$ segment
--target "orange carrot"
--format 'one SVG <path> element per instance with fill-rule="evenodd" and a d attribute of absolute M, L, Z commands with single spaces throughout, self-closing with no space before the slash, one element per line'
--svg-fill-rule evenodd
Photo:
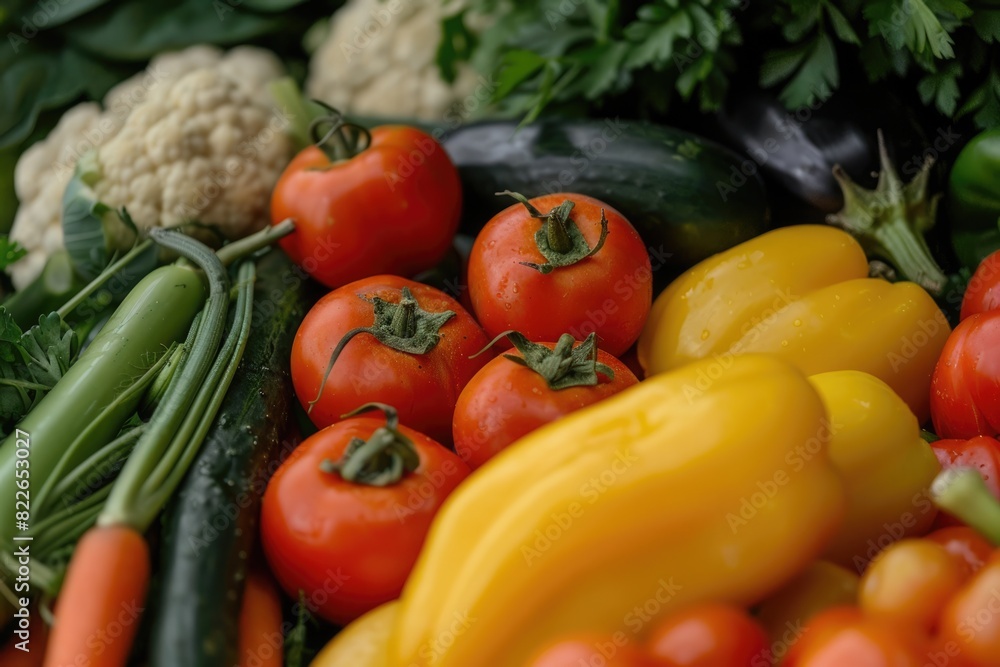
<path fill-rule="evenodd" d="M 282 629 L 283 619 L 280 593 L 270 574 L 260 565 L 250 568 L 245 586 L 239 620 L 239 667 L 283 667 L 283 636 Z"/>
<path fill-rule="evenodd" d="M 48 633 L 48 629 L 45 623 L 36 613 L 32 612 L 29 625 L 30 635 L 27 645 L 27 651 L 17 647 L 20 643 L 24 648 L 23 639 L 15 633 L 0 650 L 0 667 L 42 667 L 46 640 Z"/>
<path fill-rule="evenodd" d="M 94 667 L 122 667 L 126 664 L 138 626 L 150 578 L 149 550 L 144 537 L 130 526 L 116 525 L 96 526 L 87 531 L 77 544 L 58 597 L 54 624 L 46 650 L 44 667 L 69 667 L 79 665 Z"/>

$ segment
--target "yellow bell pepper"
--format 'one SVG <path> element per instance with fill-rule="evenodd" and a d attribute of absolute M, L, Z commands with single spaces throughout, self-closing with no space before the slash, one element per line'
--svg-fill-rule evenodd
<path fill-rule="evenodd" d="M 929 416 L 929 392 L 931 373 L 950 331 L 946 318 L 926 291 L 912 282 L 892 283 L 867 277 L 870 269 L 861 246 L 846 232 L 827 226 L 801 225 L 774 230 L 701 262 L 680 276 L 657 298 L 638 344 L 638 359 L 648 375 L 672 369 L 697 359 L 713 358 L 717 367 L 708 374 L 723 370 L 732 356 L 747 353 L 770 353 L 791 362 L 808 375 L 837 370 L 861 370 L 881 378 L 903 398 L 923 424 Z"/>
<path fill-rule="evenodd" d="M 386 647 L 397 617 L 398 609 L 398 601 L 392 601 L 375 608 L 352 622 L 333 638 L 316 656 L 310 663 L 310 667 L 388 667 Z"/>
<path fill-rule="evenodd" d="M 827 558 L 861 573 L 875 555 L 893 541 L 906 537 L 922 535 L 929 531 L 937 512 L 929 492 L 930 485 L 941 469 L 933 450 L 921 437 L 919 424 L 909 408 L 886 383 L 871 375 L 857 371 L 835 371 L 811 376 L 810 381 L 822 398 L 827 409 L 831 425 L 829 456 L 844 478 L 848 497 L 847 516 L 840 530 L 826 551 Z"/>
<path fill-rule="evenodd" d="M 441 509 L 404 591 L 389 648 L 389 667 L 520 667 L 537 648 L 568 632 L 622 633 L 637 640 L 654 620 L 684 604 L 708 599 L 751 605 L 780 587 L 820 554 L 839 527 L 847 505 L 842 482 L 827 456 L 828 423 L 823 403 L 804 375 L 785 362 L 762 354 L 738 357 L 706 387 L 699 383 L 713 361 L 700 362 L 653 378 L 529 434 L 493 459 L 453 493 Z"/>

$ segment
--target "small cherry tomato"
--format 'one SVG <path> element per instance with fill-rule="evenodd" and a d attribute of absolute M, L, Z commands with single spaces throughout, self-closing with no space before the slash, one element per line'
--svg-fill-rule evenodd
<path fill-rule="evenodd" d="M 294 339 L 291 358 L 291 375 L 296 394 L 315 425 L 321 429 L 335 422 L 345 413 L 364 403 L 376 401 L 395 406 L 402 423 L 446 444 L 451 442 L 453 412 L 458 396 L 469 380 L 492 358 L 492 352 L 469 358 L 484 348 L 489 341 L 471 316 L 453 299 L 437 289 L 395 276 L 376 276 L 336 289 L 320 299 L 306 315 Z"/>
<path fill-rule="evenodd" d="M 996 251 L 981 261 L 967 285 L 963 297 L 959 319 L 964 320 L 974 314 L 1000 309 L 1000 251 Z"/>
<path fill-rule="evenodd" d="M 640 335 L 652 303 L 652 270 L 646 249 L 636 230 L 619 212 L 596 199 L 582 195 L 559 193 L 518 202 L 493 217 L 479 233 L 470 255 L 468 273 L 470 296 L 477 319 L 491 337 L 513 329 L 534 341 L 555 341 L 565 332 L 579 340 L 596 332 L 599 346 L 614 356 L 625 352 Z"/>
<path fill-rule="evenodd" d="M 771 660 L 777 663 L 800 636 L 803 625 L 819 613 L 831 607 L 852 604 L 857 600 L 859 577 L 854 571 L 828 561 L 814 561 L 798 576 L 756 607 L 755 616 L 768 633 L 771 643 Z"/>
<path fill-rule="evenodd" d="M 273 223 L 292 217 L 297 229 L 278 243 L 307 274 L 329 287 L 337 287 L 370 276 L 387 273 L 409 276 L 431 268 L 446 255 L 458 226 L 461 210 L 461 190 L 459 174 L 442 147 L 431 137 L 415 128 L 404 126 L 384 126 L 371 129 L 368 145 L 357 152 L 349 145 L 354 136 L 344 128 L 333 132 L 329 140 L 303 150 L 293 159 L 275 185 L 270 206 Z"/>
<path fill-rule="evenodd" d="M 943 605 L 962 585 L 971 573 L 963 559 L 951 553 L 939 543 L 923 539 L 904 539 L 889 546 L 878 555 L 862 576 L 858 599 L 859 605 L 866 614 L 883 619 L 889 623 L 920 630 L 930 635 L 936 626 Z"/>
<path fill-rule="evenodd" d="M 830 609 L 815 617 L 809 624 L 799 641 L 795 643 L 782 663 L 783 667 L 923 667 L 928 643 L 917 634 L 863 615 L 859 608 L 850 607 Z"/>
<path fill-rule="evenodd" d="M 924 539 L 939 543 L 950 553 L 964 561 L 970 573 L 974 573 L 983 567 L 995 551 L 990 543 L 972 528 L 965 526 L 947 526 L 938 529 L 926 535 Z"/>
<path fill-rule="evenodd" d="M 599 401 L 637 383 L 637 379 L 625 365 L 610 355 L 597 349 L 594 333 L 578 345 L 569 334 L 564 334 L 557 343 L 532 343 L 520 334 L 512 332 L 508 336 L 517 351 L 494 359 L 481 369 L 464 388 L 456 404 L 453 429 L 455 451 L 475 470 L 500 451 L 530 432 L 569 413 Z"/>
<path fill-rule="evenodd" d="M 769 653 L 768 638 L 763 628 L 743 609 L 732 605 L 711 603 L 688 606 L 663 618 L 654 629 L 647 643 L 648 650 L 654 656 L 679 666 L 690 667 L 757 667 L 761 664 L 766 664 Z"/>
<path fill-rule="evenodd" d="M 619 641 L 615 641 L 618 637 L 595 635 L 586 635 L 577 637 L 563 639 L 541 651 L 538 655 L 526 663 L 527 667 L 675 667 L 672 663 L 658 660 L 638 648 Z"/>
<path fill-rule="evenodd" d="M 988 563 L 951 598 L 942 611 L 940 625 L 940 638 L 943 643 L 953 642 L 959 647 L 961 656 L 981 667 L 1000 667 L 1000 558 Z"/>
<path fill-rule="evenodd" d="M 323 618 L 341 625 L 398 596 L 416 560 L 431 523 L 442 502 L 468 474 L 468 468 L 457 456 L 425 435 L 399 424 L 394 410 L 385 405 L 372 404 L 386 412 L 386 420 L 364 417 L 349 418 L 320 431 L 303 441 L 273 475 L 263 496 L 261 516 L 261 542 L 273 573 L 288 595 L 297 600 L 301 589 Z"/>

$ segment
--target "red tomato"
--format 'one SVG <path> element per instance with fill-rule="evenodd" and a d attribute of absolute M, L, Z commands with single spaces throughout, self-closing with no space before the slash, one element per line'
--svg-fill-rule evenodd
<path fill-rule="evenodd" d="M 941 641 L 947 645 L 949 641 L 958 646 L 962 657 L 981 667 L 1000 667 L 1000 560 L 993 560 L 980 570 L 945 606 L 941 618 L 940 629 Z"/>
<path fill-rule="evenodd" d="M 935 629 L 944 603 L 960 588 L 970 575 L 970 570 L 964 559 L 951 553 L 942 545 L 934 541 L 923 539 L 905 539 L 891 545 L 881 552 L 866 570 L 861 580 L 857 603 L 865 613 L 895 625 L 912 628 L 930 634 Z"/>
<path fill-rule="evenodd" d="M 320 147 L 312 146 L 299 153 L 285 170 L 274 189 L 270 208 L 273 223 L 292 217 L 297 229 L 279 244 L 304 271 L 328 287 L 336 287 L 376 274 L 389 273 L 408 276 L 432 267 L 446 255 L 458 226 L 461 210 L 461 190 L 458 172 L 441 146 L 431 136 L 408 126 L 385 126 L 372 129 L 370 145 L 351 158 L 334 162 Z"/>
<path fill-rule="evenodd" d="M 961 307 L 960 319 L 964 320 L 974 314 L 1000 309 L 1000 250 L 986 257 L 979 265 L 966 287 Z"/>
<path fill-rule="evenodd" d="M 397 482 L 382 487 L 346 480 L 340 472 L 324 470 L 323 461 L 339 462 L 354 437 L 366 441 L 387 424 L 386 420 L 357 416 L 323 429 L 302 442 L 274 474 L 263 496 L 261 516 L 261 539 L 267 559 L 279 583 L 292 599 L 298 599 L 300 589 L 320 616 L 336 624 L 345 624 L 383 603 L 398 597 L 423 545 L 429 526 L 442 502 L 468 474 L 468 468 L 457 456 L 425 435 L 400 425 L 397 432 L 411 441 L 420 464 Z"/>
<path fill-rule="evenodd" d="M 966 467 L 978 469 L 990 493 L 1000 501 L 1000 442 L 991 437 L 979 436 L 968 440 L 954 439 L 946 439 L 932 442 L 931 446 L 943 469 Z M 945 512 L 941 511 L 935 521 L 936 527 L 963 525 L 960 521 Z"/>
<path fill-rule="evenodd" d="M 767 662 L 769 643 L 766 631 L 743 609 L 732 605 L 717 603 L 704 603 L 684 608 L 664 618 L 654 630 L 647 644 L 649 653 L 672 664 L 685 667 L 758 667 Z"/>
<path fill-rule="evenodd" d="M 375 401 L 395 406 L 403 423 L 428 435 L 440 442 L 449 443 L 452 436 L 452 417 L 457 399 L 464 386 L 493 357 L 490 352 L 469 359 L 490 342 L 470 315 L 453 299 L 437 289 L 395 276 L 375 276 L 334 290 L 318 301 L 303 320 L 294 340 L 291 358 L 291 375 L 297 396 L 305 409 L 320 395 L 310 413 L 311 420 L 321 428 L 337 421 L 342 415 L 365 403 Z M 413 319 L 404 331 L 394 332 L 392 307 L 382 308 L 387 304 L 400 304 L 404 298 L 404 288 L 409 290 L 415 302 L 405 305 Z M 324 384 L 323 378 L 338 343 L 354 329 L 374 326 L 386 342 L 367 332 L 357 335 L 344 346 Z M 433 345 L 424 354 L 405 350 L 426 342 Z M 383 309 L 383 316 L 376 322 L 376 308 Z M 449 317 L 443 315 L 447 310 L 455 314 Z"/>
<path fill-rule="evenodd" d="M 552 343 L 531 343 L 518 336 L 515 346 L 528 352 L 529 367 L 503 356 L 494 359 L 481 369 L 466 386 L 460 395 L 455 410 L 453 432 L 455 452 L 475 470 L 507 446 L 536 429 L 574 411 L 599 401 L 637 383 L 636 377 L 623 363 L 601 350 L 597 350 L 597 363 L 602 364 L 613 373 L 613 378 L 595 367 L 593 353 L 594 339 L 591 335 L 586 342 L 573 345 L 571 337 L 567 336 L 563 345 Z M 553 361 L 574 359 L 574 364 L 561 366 L 562 372 L 556 370 Z M 526 358 L 522 352 L 515 350 L 509 355 L 521 359 Z M 559 388 L 560 383 L 573 384 L 575 379 L 582 384 Z M 543 373 L 556 373 L 547 380 Z M 590 380 L 593 384 L 583 384 L 584 380 Z"/>
<path fill-rule="evenodd" d="M 925 539 L 939 543 L 950 553 L 963 561 L 972 573 L 981 569 L 993 554 L 993 547 L 975 530 L 966 526 L 947 526 L 938 529 L 926 535 Z M 948 516 L 942 512 L 938 516 Z"/>
<path fill-rule="evenodd" d="M 793 644 L 781 667 L 924 667 L 929 642 L 918 635 L 864 616 L 857 608 L 834 608 L 823 612 L 811 620 L 800 640 Z"/>
<path fill-rule="evenodd" d="M 547 648 L 527 663 L 525 667 L 675 667 L 672 663 L 661 661 L 628 644 L 625 638 L 618 636 L 613 637 L 597 635 L 587 635 L 578 637 L 564 639 Z"/>
<path fill-rule="evenodd" d="M 997 435 L 1000 430 L 1000 310 L 970 316 L 959 324 L 950 335 L 933 372 L 931 388 L 930 404 L 935 431 L 941 438 L 971 438 L 977 435 Z"/>
<path fill-rule="evenodd" d="M 599 346 L 612 355 L 622 354 L 638 338 L 650 310 L 652 298 L 652 272 L 646 249 L 637 232 L 619 212 L 596 199 L 576 194 L 557 193 L 531 199 L 530 204 L 543 214 L 555 213 L 567 201 L 573 204 L 565 229 L 558 221 L 560 215 L 550 215 L 543 221 L 533 217 L 525 205 L 516 203 L 493 217 L 477 237 L 470 257 L 468 270 L 470 297 L 477 319 L 491 337 L 506 331 L 515 329 L 534 341 L 555 341 L 566 332 L 579 340 L 596 331 Z M 582 237 L 588 249 L 596 248 L 602 235 L 602 210 L 606 218 L 608 232 L 603 246 L 594 254 L 567 265 L 556 265 L 542 253 L 539 246 L 551 247 L 549 230 L 570 229 Z M 549 272 L 542 272 L 538 267 L 549 263 L 556 266 Z"/>

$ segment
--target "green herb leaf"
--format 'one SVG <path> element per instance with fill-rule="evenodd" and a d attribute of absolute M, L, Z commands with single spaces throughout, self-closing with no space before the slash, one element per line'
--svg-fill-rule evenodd
<path fill-rule="evenodd" d="M 449 83 L 453 83 L 457 77 L 458 69 L 458 63 L 469 59 L 478 42 L 475 33 L 468 29 L 464 22 L 465 12 L 461 12 L 444 18 L 441 23 L 442 35 L 436 54 L 436 62 L 438 66 L 443 80 Z"/>
<path fill-rule="evenodd" d="M 636 23 L 626 27 L 626 35 L 629 39 L 640 42 L 631 51 L 626 61 L 626 67 L 633 69 L 653 63 L 660 66 L 669 61 L 673 53 L 674 42 L 678 39 L 690 37 L 692 33 L 693 24 L 690 16 L 684 12 L 677 12 L 664 22 L 658 24 L 644 23 Z"/>
<path fill-rule="evenodd" d="M 957 81 L 961 74 L 962 68 L 957 62 L 953 62 L 938 72 L 923 77 L 918 83 L 917 90 L 924 104 L 934 104 L 938 110 L 950 118 L 956 110 L 960 92 Z"/>
<path fill-rule="evenodd" d="M 984 10 L 977 9 L 973 20 L 971 23 L 980 39 L 988 43 L 994 43 L 1000 41 L 1000 10 Z"/>
<path fill-rule="evenodd" d="M 546 59 L 533 52 L 524 50 L 510 51 L 504 56 L 499 74 L 497 88 L 493 97 L 498 100 L 505 97 L 521 83 L 538 72 L 546 63 Z"/>
<path fill-rule="evenodd" d="M 0 235 L 0 270 L 4 270 L 12 264 L 22 258 L 27 254 L 27 250 L 15 241 L 11 241 L 7 235 Z"/>
<path fill-rule="evenodd" d="M 0 361 L 7 362 L 13 362 L 20 359 L 20 340 L 22 335 L 22 331 L 8 311 L 0 305 Z"/>
<path fill-rule="evenodd" d="M 835 51 L 832 42 L 825 33 L 820 33 L 811 44 L 799 70 L 778 96 L 788 108 L 797 108 L 813 104 L 817 100 L 826 100 L 839 83 L 839 74 Z"/>
<path fill-rule="evenodd" d="M 830 23 L 839 39 L 844 42 L 857 45 L 861 43 L 859 38 L 848 20 L 834 4 L 828 0 L 824 0 L 823 5 L 830 20 Z"/>
<path fill-rule="evenodd" d="M 61 378 L 75 360 L 79 350 L 76 334 L 57 313 L 42 316 L 37 324 L 22 333 L 7 310 L 0 306 L 0 432 L 8 434 L 26 413 L 30 411 Z"/>

